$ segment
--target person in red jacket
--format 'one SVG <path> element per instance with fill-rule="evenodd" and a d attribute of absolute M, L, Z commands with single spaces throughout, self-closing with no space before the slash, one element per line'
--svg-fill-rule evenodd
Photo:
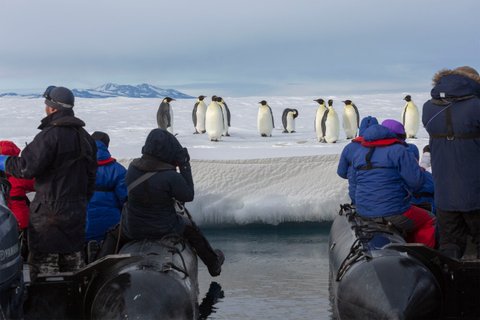
<path fill-rule="evenodd" d="M 17 178 L 7 174 L 7 178 L 11 185 L 10 193 L 7 202 L 8 206 L 13 213 L 17 220 L 18 224 L 20 230 L 24 230 L 28 227 L 29 221 L 29 201 L 26 195 L 26 193 L 34 191 L 34 179 L 25 179 Z M 0 155 L 17 156 L 20 154 L 20 149 L 12 141 L 4 140 L 0 142 Z"/>

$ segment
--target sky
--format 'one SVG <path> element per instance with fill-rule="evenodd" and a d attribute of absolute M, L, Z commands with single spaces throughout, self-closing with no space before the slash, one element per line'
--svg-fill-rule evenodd
<path fill-rule="evenodd" d="M 188 149 L 191 159 L 195 190 L 195 200 L 187 205 L 199 224 L 216 224 L 229 223 L 244 224 L 256 221 L 269 224 L 276 224 L 287 221 L 316 221 L 331 220 L 338 211 L 339 204 L 348 202 L 347 183 L 336 175 L 339 154 L 350 141 L 345 138 L 344 130 L 340 129 L 339 141 L 335 143 L 318 143 L 314 129 L 314 118 L 318 104 L 313 101 L 316 97 L 265 97 L 274 115 L 275 128 L 269 138 L 261 137 L 257 130 L 257 119 L 260 97 L 240 97 L 226 99 L 231 113 L 230 137 L 222 137 L 221 142 L 211 142 L 206 134 L 193 134 L 192 111 L 195 99 L 180 99 L 171 102 L 173 113 L 173 129 L 179 142 Z M 75 115 L 86 122 L 86 130 L 91 133 L 98 130 L 106 132 L 110 137 L 109 149 L 113 157 L 126 166 L 132 159 L 140 156 L 142 147 L 149 132 L 157 127 L 156 118 L 158 99 L 109 98 L 105 99 L 77 99 L 74 107 Z M 44 115 L 43 98 L 0 98 L 0 113 L 4 119 L 10 119 L 0 126 L 0 136 L 2 140 L 11 140 L 22 149 L 39 132 L 37 128 Z M 403 107 L 405 93 L 398 92 L 390 94 L 339 96 L 323 97 L 333 99 L 335 109 L 342 124 L 343 105 L 340 101 L 350 98 L 356 105 L 362 118 L 368 115 L 377 117 L 379 122 L 389 118 L 400 120 Z M 282 111 L 288 107 L 297 109 L 299 114 L 295 121 L 296 133 L 284 134 L 281 119 Z M 428 142 L 428 134 L 420 124 L 418 139 L 408 139 L 409 143 L 415 143 L 421 151 Z M 421 113 L 421 107 L 428 97 L 428 93 L 411 94 Z"/>
<path fill-rule="evenodd" d="M 299 0 L 293 1 L 259 0 L 225 1 L 218 0 L 182 1 L 141 0 L 137 1 L 89 0 L 0 0 L 0 92 L 41 92 L 50 84 L 80 89 L 95 88 L 105 83 L 132 84 L 149 83 L 164 88 L 176 89 L 191 95 L 254 96 L 295 96 L 323 94 L 397 92 L 406 91 L 430 91 L 432 75 L 440 69 L 468 65 L 479 68 L 480 40 L 478 36 L 480 4 L 478 0 L 441 1 L 435 0 L 362 0 Z"/>

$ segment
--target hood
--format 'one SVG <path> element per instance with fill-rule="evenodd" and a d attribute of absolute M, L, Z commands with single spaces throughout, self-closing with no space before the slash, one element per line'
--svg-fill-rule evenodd
<path fill-rule="evenodd" d="M 435 74 L 433 81 L 434 88 L 431 91 L 431 96 L 436 99 L 452 97 L 462 97 L 470 95 L 475 95 L 480 96 L 480 76 L 460 70 L 452 70 L 444 69 Z"/>
<path fill-rule="evenodd" d="M 377 118 L 370 116 L 368 116 L 363 118 L 360 124 L 359 131 L 359 136 L 363 136 L 364 131 L 371 126 L 374 125 L 378 124 L 378 122 Z"/>
<path fill-rule="evenodd" d="M 373 125 L 372 125 L 364 131 L 363 136 L 364 140 L 367 141 L 374 141 L 383 139 L 396 138 L 397 138 L 397 136 L 387 128 L 381 125 L 375 124 Z"/>
<path fill-rule="evenodd" d="M 168 163 L 173 163 L 175 159 L 175 155 L 177 151 L 182 148 L 181 144 L 178 141 L 172 134 L 167 131 L 163 129 L 158 128 L 151 131 L 147 137 L 145 144 L 142 149 L 142 154 L 152 156 L 156 158 L 161 161 Z"/>
<path fill-rule="evenodd" d="M 111 158 L 111 155 L 107 147 L 102 141 L 97 140 L 95 141 L 97 148 L 97 161 L 105 160 Z"/>
<path fill-rule="evenodd" d="M 13 156 L 17 156 L 20 154 L 20 150 L 12 141 L 4 140 L 2 141 L 0 141 L 0 154 L 3 155 Z"/>

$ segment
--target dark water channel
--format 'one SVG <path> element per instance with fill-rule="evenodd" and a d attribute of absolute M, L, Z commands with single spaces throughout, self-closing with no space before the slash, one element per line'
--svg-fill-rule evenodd
<path fill-rule="evenodd" d="M 328 291 L 328 236 L 330 223 L 295 223 L 276 226 L 264 225 L 254 225 L 238 227 L 228 227 L 202 228 L 214 247 L 224 250 L 226 259 L 221 276 L 214 278 L 210 277 L 203 264 L 199 263 L 200 303 L 204 300 L 200 310 L 203 319 L 331 319 Z"/>

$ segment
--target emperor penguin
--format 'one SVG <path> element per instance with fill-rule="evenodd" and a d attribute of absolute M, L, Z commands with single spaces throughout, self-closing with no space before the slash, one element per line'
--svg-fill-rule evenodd
<path fill-rule="evenodd" d="M 317 109 L 315 119 L 314 126 L 318 142 L 325 142 L 325 129 L 322 125 L 322 121 L 324 113 L 327 111 L 327 107 L 325 105 L 325 101 L 322 99 L 313 100 L 319 104 L 319 105 Z"/>
<path fill-rule="evenodd" d="M 165 129 L 171 133 L 173 134 L 173 112 L 171 107 L 170 104 L 171 101 L 175 101 L 176 100 L 172 98 L 167 96 L 162 101 L 157 112 L 157 123 L 159 128 Z"/>
<path fill-rule="evenodd" d="M 359 122 L 360 118 L 359 114 L 358 109 L 355 105 L 351 100 L 342 101 L 345 103 L 343 115 L 343 126 L 347 139 L 351 139 L 356 137 L 359 127 Z"/>
<path fill-rule="evenodd" d="M 231 116 L 230 111 L 227 105 L 222 97 L 217 97 L 218 102 L 220 105 L 222 109 L 224 122 L 224 130 L 222 134 L 224 136 L 230 136 L 229 132 L 228 134 L 228 129 L 230 126 L 230 122 Z"/>
<path fill-rule="evenodd" d="M 263 100 L 259 102 L 260 106 L 259 107 L 257 119 L 257 125 L 258 131 L 262 137 L 271 137 L 274 126 L 274 122 L 272 110 L 265 100 Z"/>
<path fill-rule="evenodd" d="M 212 96 L 211 102 L 207 108 L 205 122 L 205 126 L 206 132 L 209 137 L 210 141 L 219 141 L 221 137 L 224 130 L 224 122 L 222 109 L 218 101 L 216 96 Z"/>
<path fill-rule="evenodd" d="M 205 123 L 206 111 L 207 107 L 204 101 L 203 101 L 206 96 L 202 95 L 199 95 L 197 101 L 194 106 L 192 113 L 192 119 L 195 129 L 194 135 L 195 134 L 204 133 L 206 132 L 205 127 Z"/>
<path fill-rule="evenodd" d="M 284 129 L 283 133 L 295 133 L 295 120 L 298 116 L 298 111 L 297 109 L 285 108 L 282 114 L 282 122 Z"/>
<path fill-rule="evenodd" d="M 338 140 L 339 136 L 340 126 L 338 115 L 333 107 L 333 100 L 329 99 L 328 102 L 328 109 L 324 113 L 322 120 L 322 124 L 323 132 L 325 133 L 325 137 L 324 142 L 330 143 L 334 143 Z"/>
<path fill-rule="evenodd" d="M 412 100 L 410 95 L 406 95 L 404 99 L 406 103 L 403 109 L 402 116 L 402 122 L 404 126 L 407 139 L 408 138 L 416 138 L 417 133 L 419 129 L 419 125 L 420 121 L 418 109 Z"/>

